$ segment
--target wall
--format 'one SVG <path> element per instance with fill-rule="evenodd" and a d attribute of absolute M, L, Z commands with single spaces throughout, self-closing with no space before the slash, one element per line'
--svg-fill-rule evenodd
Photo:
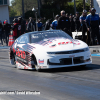
<path fill-rule="evenodd" d="M 7 19 L 9 23 L 9 15 L 8 6 L 0 6 L 0 19 L 2 22 L 6 19 Z"/>
<path fill-rule="evenodd" d="M 0 0 L 0 19 L 2 22 L 7 19 L 9 23 L 9 9 L 8 11 L 9 0 Z"/>
<path fill-rule="evenodd" d="M 100 0 L 93 0 L 94 8 L 96 9 L 96 13 L 98 13 L 99 15 L 100 11 Z"/>

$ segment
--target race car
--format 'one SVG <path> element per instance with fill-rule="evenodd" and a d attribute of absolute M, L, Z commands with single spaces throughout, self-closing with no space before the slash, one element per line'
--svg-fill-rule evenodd
<path fill-rule="evenodd" d="M 37 31 L 26 33 L 22 35 L 19 38 L 18 37 L 10 48 L 10 60 L 11 64 L 15 64 L 18 69 L 35 69 L 38 71 L 42 70 L 40 69 L 58 68 L 64 67 L 77 66 L 84 66 L 92 63 L 91 54 L 91 53 L 87 44 L 80 40 L 73 39 L 73 38 L 68 35 L 68 34 L 63 31 L 59 30 L 49 30 L 45 31 Z"/>

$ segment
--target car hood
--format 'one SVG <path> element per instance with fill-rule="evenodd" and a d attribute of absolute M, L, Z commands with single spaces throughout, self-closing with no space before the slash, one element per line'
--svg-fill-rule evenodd
<path fill-rule="evenodd" d="M 39 50 L 50 51 L 61 51 L 70 50 L 74 50 L 84 48 L 88 46 L 87 44 L 80 40 L 72 39 L 61 38 L 57 38 L 55 39 L 46 39 L 42 41 L 35 44 L 34 43 L 35 48 Z"/>

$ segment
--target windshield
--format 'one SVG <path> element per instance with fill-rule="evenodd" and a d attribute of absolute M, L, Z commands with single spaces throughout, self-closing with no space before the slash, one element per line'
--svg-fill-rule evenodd
<path fill-rule="evenodd" d="M 66 33 L 62 31 L 57 32 L 55 31 L 51 32 L 53 31 L 50 32 L 43 32 L 35 34 L 33 34 L 35 33 L 31 34 L 31 43 L 35 43 L 39 42 L 43 40 L 45 41 L 46 39 L 55 38 L 63 38 L 61 37 L 71 39 L 73 38 L 71 37 Z"/>

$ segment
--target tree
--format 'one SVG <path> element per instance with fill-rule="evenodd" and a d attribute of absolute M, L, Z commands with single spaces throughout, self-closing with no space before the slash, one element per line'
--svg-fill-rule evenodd
<path fill-rule="evenodd" d="M 69 1 L 73 1 L 71 0 L 42 0 L 42 2 L 43 2 L 47 5 L 53 5 L 59 9 L 62 7 L 64 7 Z"/>
<path fill-rule="evenodd" d="M 12 2 L 11 2 L 13 10 L 17 13 L 16 16 L 21 16 L 22 14 L 22 0 L 12 0 Z M 32 10 L 33 6 L 36 10 L 37 8 L 37 0 L 24 0 L 24 10 L 25 14 L 27 11 Z"/>
<path fill-rule="evenodd" d="M 90 4 L 90 0 L 86 0 L 87 3 Z"/>
<path fill-rule="evenodd" d="M 17 14 L 13 9 L 13 8 L 9 6 L 9 16 L 12 17 L 17 15 Z"/>

